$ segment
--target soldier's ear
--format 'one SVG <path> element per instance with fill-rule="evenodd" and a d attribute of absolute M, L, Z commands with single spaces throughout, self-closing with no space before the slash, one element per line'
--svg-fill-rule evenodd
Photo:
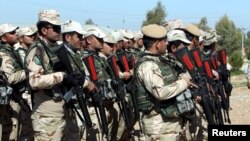
<path fill-rule="evenodd" d="M 48 31 L 48 28 L 44 27 L 41 28 L 41 33 L 44 35 L 46 35 Z"/>
<path fill-rule="evenodd" d="M 66 34 L 65 37 L 66 42 L 70 42 L 71 41 L 71 37 L 73 37 L 69 34 Z"/>
<path fill-rule="evenodd" d="M 5 35 L 4 35 L 2 36 L 1 37 L 1 41 L 3 42 L 7 42 L 7 39 Z"/>
<path fill-rule="evenodd" d="M 91 43 L 91 36 L 90 36 L 86 38 L 86 43 L 89 44 Z"/>
<path fill-rule="evenodd" d="M 24 36 L 20 37 L 18 37 L 18 39 L 22 44 L 23 42 L 23 40 Z"/>

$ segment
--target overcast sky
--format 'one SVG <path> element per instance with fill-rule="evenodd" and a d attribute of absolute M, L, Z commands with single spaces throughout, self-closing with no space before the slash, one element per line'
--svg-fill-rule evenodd
<path fill-rule="evenodd" d="M 9 23 L 20 26 L 35 24 L 37 22 L 38 12 L 43 9 L 56 9 L 60 14 L 62 22 L 70 19 L 75 20 L 81 23 L 85 23 L 86 20 L 90 18 L 98 25 L 103 26 L 109 26 L 115 29 L 122 28 L 136 30 L 140 30 L 141 25 L 146 16 L 146 12 L 154 8 L 158 1 L 156 0 L 1 0 L 0 17 L 0 24 L 5 23 Z M 165 20 L 180 19 L 185 23 L 198 23 L 202 17 L 207 17 L 208 25 L 213 28 L 220 18 L 226 14 L 227 14 L 237 27 L 243 27 L 250 28 L 250 14 L 249 9 L 250 5 L 250 1 L 246 0 L 242 1 L 238 0 L 208 0 L 204 1 L 200 0 L 162 0 L 163 5 L 166 7 L 167 16 Z"/>

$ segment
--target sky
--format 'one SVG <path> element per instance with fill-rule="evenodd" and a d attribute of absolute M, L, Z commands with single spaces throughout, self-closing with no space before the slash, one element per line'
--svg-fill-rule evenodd
<path fill-rule="evenodd" d="M 83 24 L 84 24 L 86 20 L 90 18 L 96 24 L 100 26 L 108 26 L 113 29 L 122 29 L 140 30 L 142 23 L 142 21 L 146 19 L 146 13 L 156 7 L 158 0 L 0 0 L 1 4 L 0 13 L 0 24 L 9 23 L 19 26 L 28 26 L 36 23 L 38 18 L 38 11 L 45 9 L 54 9 L 59 12 L 62 21 L 70 20 L 75 20 Z M 181 19 L 184 24 L 193 23 L 198 23 L 202 17 L 206 17 L 210 27 L 214 28 L 219 19 L 226 14 L 229 18 L 231 20 L 235 23 L 236 27 L 250 29 L 250 13 L 249 11 L 250 1 L 246 0 L 208 0 L 204 1 L 200 0 L 160 0 L 165 7 L 167 15 L 165 20 Z"/>

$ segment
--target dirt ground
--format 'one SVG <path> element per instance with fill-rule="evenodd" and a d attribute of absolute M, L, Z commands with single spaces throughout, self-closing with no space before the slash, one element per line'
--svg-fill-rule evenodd
<path fill-rule="evenodd" d="M 232 124 L 250 124 L 250 89 L 247 88 L 246 83 L 246 79 L 244 75 L 239 75 L 241 76 L 233 76 L 231 79 L 231 81 L 234 87 L 230 99 L 232 110 L 230 110 L 230 116 Z"/>

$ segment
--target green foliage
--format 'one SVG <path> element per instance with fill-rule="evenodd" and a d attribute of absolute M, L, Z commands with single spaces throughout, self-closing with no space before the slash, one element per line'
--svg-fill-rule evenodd
<path fill-rule="evenodd" d="M 247 34 L 247 38 L 250 38 L 250 31 L 248 31 Z"/>
<path fill-rule="evenodd" d="M 158 0 L 157 6 L 152 10 L 148 11 L 146 16 L 146 20 L 144 21 L 143 22 L 142 26 L 144 26 L 150 24 L 155 24 L 162 25 L 165 21 L 166 13 L 165 6 L 159 1 Z"/>
<path fill-rule="evenodd" d="M 200 29 L 204 31 L 209 31 L 211 29 L 207 24 L 207 18 L 206 17 L 202 17 L 200 21 L 197 25 L 199 28 Z"/>
<path fill-rule="evenodd" d="M 231 72 L 231 76 L 240 75 L 244 74 L 243 73 L 243 71 L 241 70 L 236 70 Z"/>
<path fill-rule="evenodd" d="M 219 22 L 217 22 L 216 26 L 216 30 L 217 34 L 221 36 L 222 38 L 223 39 L 219 41 L 218 44 L 220 46 L 223 48 L 225 48 L 230 55 L 233 51 L 241 48 L 241 34 L 240 30 L 236 28 L 233 22 L 234 21 L 229 20 L 228 16 L 226 15 L 222 17 Z"/>
<path fill-rule="evenodd" d="M 93 20 L 89 18 L 89 19 L 85 21 L 85 24 L 88 25 L 94 25 L 96 24 L 92 21 Z"/>
<path fill-rule="evenodd" d="M 243 59 L 241 53 L 241 51 L 234 51 L 230 57 L 229 60 L 229 62 L 232 66 L 232 70 L 235 71 L 239 70 L 243 64 Z"/>

